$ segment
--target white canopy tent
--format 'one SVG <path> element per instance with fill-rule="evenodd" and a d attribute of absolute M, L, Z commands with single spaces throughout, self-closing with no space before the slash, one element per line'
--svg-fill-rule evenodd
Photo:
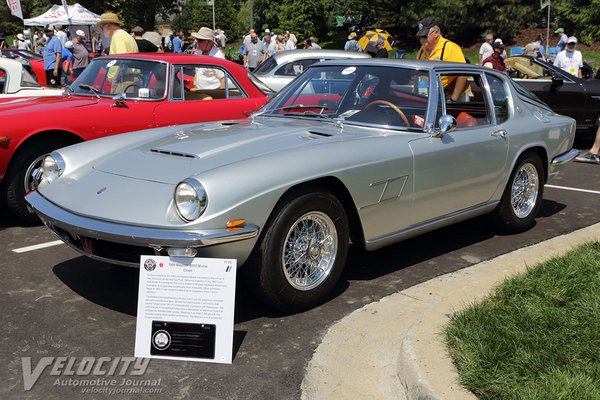
<path fill-rule="evenodd" d="M 59 24 L 64 26 L 73 25 L 94 25 L 100 20 L 100 16 L 94 13 L 77 3 L 68 6 L 68 16 L 63 5 L 54 5 L 47 11 L 41 15 L 33 18 L 25 19 L 23 24 L 26 26 L 45 26 Z"/>

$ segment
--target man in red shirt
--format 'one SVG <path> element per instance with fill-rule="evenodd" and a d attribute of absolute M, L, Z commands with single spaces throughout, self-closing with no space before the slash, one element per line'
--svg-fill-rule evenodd
<path fill-rule="evenodd" d="M 502 56 L 503 50 L 504 52 L 505 47 L 501 39 L 497 39 L 492 43 L 492 47 L 494 52 L 482 62 L 483 66 L 489 67 L 502 72 L 506 72 L 506 66 L 504 62 L 504 58 Z"/>

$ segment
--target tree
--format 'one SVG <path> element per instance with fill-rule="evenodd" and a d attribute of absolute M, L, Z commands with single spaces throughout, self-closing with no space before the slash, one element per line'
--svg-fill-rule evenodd
<path fill-rule="evenodd" d="M 300 1 L 294 0 L 283 0 L 279 9 L 279 26 L 283 29 L 298 32 L 305 38 L 311 35 L 315 35 L 322 38 L 326 33 L 328 29 L 328 22 L 330 13 L 329 8 L 330 3 L 325 0 L 304 0 Z"/>

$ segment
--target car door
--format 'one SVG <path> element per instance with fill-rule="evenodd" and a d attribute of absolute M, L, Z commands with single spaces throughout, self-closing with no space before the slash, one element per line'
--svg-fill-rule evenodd
<path fill-rule="evenodd" d="M 440 137 L 430 137 L 414 140 L 410 144 L 414 157 L 414 210 L 413 217 L 415 223 L 431 220 L 463 210 L 474 208 L 489 201 L 498 188 L 502 176 L 505 170 L 510 132 L 506 132 L 506 122 L 509 118 L 510 91 L 503 79 L 495 75 L 489 75 L 489 85 L 481 73 L 465 74 L 448 74 L 439 75 L 450 82 L 460 76 L 466 77 L 470 88 L 461 101 L 447 104 L 445 100 L 447 94 L 440 93 L 441 100 L 438 106 L 438 115 L 450 114 L 458 121 L 456 130 L 444 134 Z"/>
<path fill-rule="evenodd" d="M 584 121 L 586 105 L 586 91 L 580 80 L 557 68 L 551 67 L 537 60 L 523 57 L 514 57 L 515 61 L 514 68 L 518 73 L 513 79 L 531 91 L 539 98 L 550 106 L 557 113 L 569 116 L 575 119 L 580 126 Z"/>
<path fill-rule="evenodd" d="M 161 90 L 156 86 L 162 81 L 164 85 L 167 68 L 166 63 L 132 59 L 123 59 L 115 60 L 105 59 L 96 61 L 89 65 L 81 76 L 76 80 L 72 86 L 74 112 L 70 119 L 71 123 L 76 123 L 82 127 L 78 131 L 86 134 L 86 140 L 104 136 L 132 131 L 157 127 L 154 117 L 156 107 L 166 100 L 166 89 Z M 110 78 L 111 70 L 114 75 Z"/>
<path fill-rule="evenodd" d="M 228 71 L 219 66 L 213 65 L 180 65 L 174 66 L 173 71 L 170 75 L 169 100 L 156 108 L 155 117 L 156 123 L 160 126 L 232 119 L 245 119 L 250 112 L 255 110 L 262 101 L 258 102 L 256 98 L 252 98 Z M 215 86 L 206 82 L 217 78 Z"/>

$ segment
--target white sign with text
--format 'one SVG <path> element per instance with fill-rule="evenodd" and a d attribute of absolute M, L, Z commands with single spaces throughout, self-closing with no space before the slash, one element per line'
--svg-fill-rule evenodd
<path fill-rule="evenodd" d="M 191 258 L 159 256 L 141 256 L 135 350 L 135 357 L 158 358 L 231 364 L 233 347 L 233 329 L 236 277 L 236 259 Z"/>

